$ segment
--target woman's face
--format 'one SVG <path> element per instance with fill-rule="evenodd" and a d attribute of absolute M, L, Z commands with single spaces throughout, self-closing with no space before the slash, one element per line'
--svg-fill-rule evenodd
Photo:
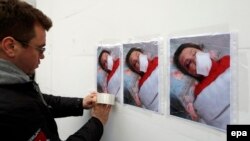
<path fill-rule="evenodd" d="M 104 52 L 101 57 L 101 62 L 100 62 L 102 66 L 106 69 L 108 69 L 107 64 L 107 59 L 109 54 L 105 52 Z"/>
<path fill-rule="evenodd" d="M 183 49 L 183 50 L 180 55 L 179 58 L 179 62 L 182 68 L 184 69 L 190 74 L 194 76 L 198 76 L 196 72 L 196 53 L 200 51 L 202 50 L 200 50 L 195 48 L 190 47 Z"/>
<path fill-rule="evenodd" d="M 142 53 L 138 51 L 133 51 L 130 56 L 129 59 L 129 64 L 138 72 L 140 72 L 139 55 Z"/>

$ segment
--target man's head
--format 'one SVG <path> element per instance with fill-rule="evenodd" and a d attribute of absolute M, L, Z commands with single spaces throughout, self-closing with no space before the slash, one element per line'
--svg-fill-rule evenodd
<path fill-rule="evenodd" d="M 144 72 L 140 71 L 140 67 L 139 58 L 140 54 L 144 54 L 143 53 L 142 49 L 138 48 L 131 48 L 128 52 L 126 56 L 126 63 L 129 69 L 137 74 L 140 74 L 138 75 L 143 76 L 144 74 Z"/>
<path fill-rule="evenodd" d="M 110 51 L 106 50 L 102 50 L 99 56 L 98 61 L 99 64 L 102 69 L 108 73 L 111 71 L 108 69 L 108 56 L 110 55 Z"/>
<path fill-rule="evenodd" d="M 30 5 L 25 2 L 18 0 L 0 0 L 0 58 L 7 60 L 13 63 L 27 74 L 32 74 L 39 64 L 40 60 L 44 58 L 44 54 L 43 53 L 45 49 L 44 47 L 46 43 L 46 32 L 51 28 L 52 24 L 51 20 L 39 10 Z"/>
<path fill-rule="evenodd" d="M 185 43 L 180 45 L 174 54 L 173 60 L 176 66 L 179 70 L 185 74 L 186 74 L 199 80 L 203 79 L 202 78 L 202 76 L 197 74 L 196 71 L 196 53 L 200 51 L 202 51 L 202 47 L 196 44 L 190 43 Z"/>

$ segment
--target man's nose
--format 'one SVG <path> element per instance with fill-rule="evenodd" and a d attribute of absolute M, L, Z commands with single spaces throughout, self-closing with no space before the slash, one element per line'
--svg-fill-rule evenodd
<path fill-rule="evenodd" d="M 40 59 L 44 59 L 45 57 L 44 53 L 41 53 L 40 55 Z"/>

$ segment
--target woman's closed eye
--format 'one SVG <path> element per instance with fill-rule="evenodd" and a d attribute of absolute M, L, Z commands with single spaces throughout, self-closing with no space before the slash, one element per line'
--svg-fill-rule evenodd
<path fill-rule="evenodd" d="M 139 62 L 135 60 L 132 65 L 135 69 L 138 64 L 139 66 Z"/>
<path fill-rule="evenodd" d="M 187 69 L 189 69 L 191 62 L 191 60 L 189 59 L 187 59 L 184 64 L 184 67 Z"/>

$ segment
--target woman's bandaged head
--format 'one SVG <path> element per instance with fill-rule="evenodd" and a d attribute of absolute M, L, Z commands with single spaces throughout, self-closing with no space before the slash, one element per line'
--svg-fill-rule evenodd
<path fill-rule="evenodd" d="M 203 75 L 204 76 L 208 76 L 209 73 L 212 66 L 212 63 L 209 53 L 205 53 L 200 51 L 196 53 L 196 68 L 197 74 Z"/>
<path fill-rule="evenodd" d="M 145 72 L 147 71 L 148 65 L 148 60 L 147 55 L 141 54 L 140 53 L 139 57 L 140 71 Z"/>

